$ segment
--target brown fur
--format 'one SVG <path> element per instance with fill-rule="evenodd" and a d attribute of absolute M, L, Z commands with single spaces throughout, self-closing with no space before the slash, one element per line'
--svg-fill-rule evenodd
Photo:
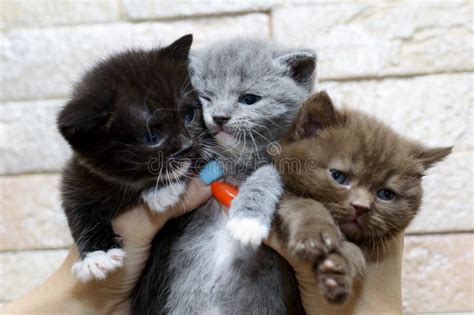
<path fill-rule="evenodd" d="M 303 259 L 313 261 L 322 292 L 330 302 L 343 303 L 351 291 L 353 280 L 364 272 L 365 265 L 364 255 L 381 247 L 383 242 L 404 230 L 418 212 L 422 197 L 421 179 L 426 169 L 450 154 L 452 148 L 439 148 L 429 149 L 418 143 L 403 137 L 379 121 L 361 112 L 349 109 L 337 110 L 326 92 L 320 92 L 308 100 L 303 106 L 282 142 L 282 150 L 274 159 L 289 192 L 285 197 L 279 209 L 279 219 L 289 248 Z M 392 200 L 382 200 L 377 194 L 382 189 L 388 189 L 396 194 Z M 347 176 L 347 181 L 340 185 L 332 176 L 336 170 Z"/>

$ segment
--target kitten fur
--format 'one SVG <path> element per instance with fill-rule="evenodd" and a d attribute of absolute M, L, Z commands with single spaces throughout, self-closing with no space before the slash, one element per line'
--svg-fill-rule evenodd
<path fill-rule="evenodd" d="M 185 186 L 185 179 L 194 171 L 190 159 L 198 156 L 200 141 L 198 136 L 204 131 L 195 93 L 191 91 L 187 68 L 188 53 L 192 42 L 192 36 L 188 34 L 166 47 L 147 51 L 138 49 L 130 50 L 111 57 L 99 63 L 86 74 L 75 88 L 72 98 L 60 113 L 58 119 L 59 130 L 75 152 L 65 168 L 62 177 L 62 202 L 73 238 L 80 252 L 80 260 L 73 266 L 73 272 L 84 282 L 94 279 L 103 279 L 112 271 L 120 267 L 125 254 L 119 237 L 112 228 L 111 221 L 118 213 L 146 202 L 156 211 L 161 211 L 178 200 Z"/>
<path fill-rule="evenodd" d="M 191 80 L 200 97 L 203 108 L 204 121 L 216 144 L 205 149 L 212 152 L 225 169 L 225 180 L 240 187 L 239 195 L 232 203 L 228 216 L 224 214 L 223 207 L 213 198 L 191 214 L 170 224 L 179 231 L 170 234 L 177 236 L 170 240 L 170 236 L 160 233 L 154 243 L 154 253 L 137 288 L 133 303 L 135 314 L 302 314 L 303 312 L 296 282 L 290 267 L 282 258 L 260 243 L 268 234 L 275 209 L 283 190 L 278 172 L 273 166 L 269 165 L 270 159 L 266 151 L 268 145 L 280 137 L 292 121 L 300 106 L 309 95 L 314 82 L 316 59 L 314 52 L 307 50 L 286 50 L 264 41 L 244 39 L 234 39 L 216 43 L 191 54 L 190 64 Z M 165 276 L 158 273 L 163 269 L 167 270 Z M 164 238 L 171 246 L 164 247 Z"/>
<path fill-rule="evenodd" d="M 322 294 L 332 303 L 343 303 L 351 293 L 353 281 L 364 273 L 366 259 L 370 259 L 382 249 L 384 242 L 403 231 L 413 219 L 419 210 L 422 198 L 422 178 L 426 170 L 450 154 L 451 147 L 429 148 L 403 137 L 376 119 L 362 112 L 350 109 L 336 109 L 328 95 L 324 91 L 316 94 L 305 103 L 283 140 L 280 154 L 275 156 L 275 161 L 289 192 L 282 200 L 278 214 L 282 235 L 291 251 L 303 259 L 313 262 Z"/>

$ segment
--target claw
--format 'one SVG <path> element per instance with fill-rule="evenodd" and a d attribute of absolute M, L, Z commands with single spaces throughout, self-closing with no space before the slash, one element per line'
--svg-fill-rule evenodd
<path fill-rule="evenodd" d="M 326 236 L 327 237 L 323 237 L 324 245 L 325 243 L 326 247 L 330 248 L 328 249 L 332 248 L 332 244 L 333 245 L 331 240 L 330 238 Z"/>
<path fill-rule="evenodd" d="M 333 288 L 337 287 L 337 283 L 334 279 L 330 278 L 328 278 L 325 280 L 325 284 L 329 287 Z"/>
<path fill-rule="evenodd" d="M 325 271 L 330 271 L 336 269 L 336 267 L 335 263 L 331 260 L 327 259 L 329 260 L 324 261 L 324 262 L 321 267 L 322 270 Z"/>

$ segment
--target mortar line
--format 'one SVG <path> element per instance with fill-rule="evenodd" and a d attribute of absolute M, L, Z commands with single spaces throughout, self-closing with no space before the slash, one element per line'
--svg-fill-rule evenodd
<path fill-rule="evenodd" d="M 380 81 L 396 79 L 405 79 L 425 77 L 434 76 L 447 75 L 474 74 L 474 69 L 470 70 L 462 70 L 447 72 L 442 71 L 429 73 L 419 73 L 403 74 L 379 76 L 357 76 L 351 77 L 329 78 L 325 78 L 317 80 L 321 83 L 340 82 L 351 82 L 355 83 L 363 81 Z M 28 102 L 38 101 L 59 100 L 67 100 L 70 95 L 68 94 L 60 95 L 47 96 L 44 98 L 24 98 L 4 99 L 0 99 L 0 103 Z"/>

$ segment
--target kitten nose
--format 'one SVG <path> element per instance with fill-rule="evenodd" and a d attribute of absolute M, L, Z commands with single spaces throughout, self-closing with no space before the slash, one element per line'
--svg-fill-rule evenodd
<path fill-rule="evenodd" d="M 213 120 L 218 126 L 222 127 L 230 118 L 231 117 L 225 116 L 212 116 Z"/>
<path fill-rule="evenodd" d="M 351 205 L 355 211 L 356 216 L 358 217 L 368 212 L 369 210 L 369 206 L 360 204 L 352 203 Z"/>

